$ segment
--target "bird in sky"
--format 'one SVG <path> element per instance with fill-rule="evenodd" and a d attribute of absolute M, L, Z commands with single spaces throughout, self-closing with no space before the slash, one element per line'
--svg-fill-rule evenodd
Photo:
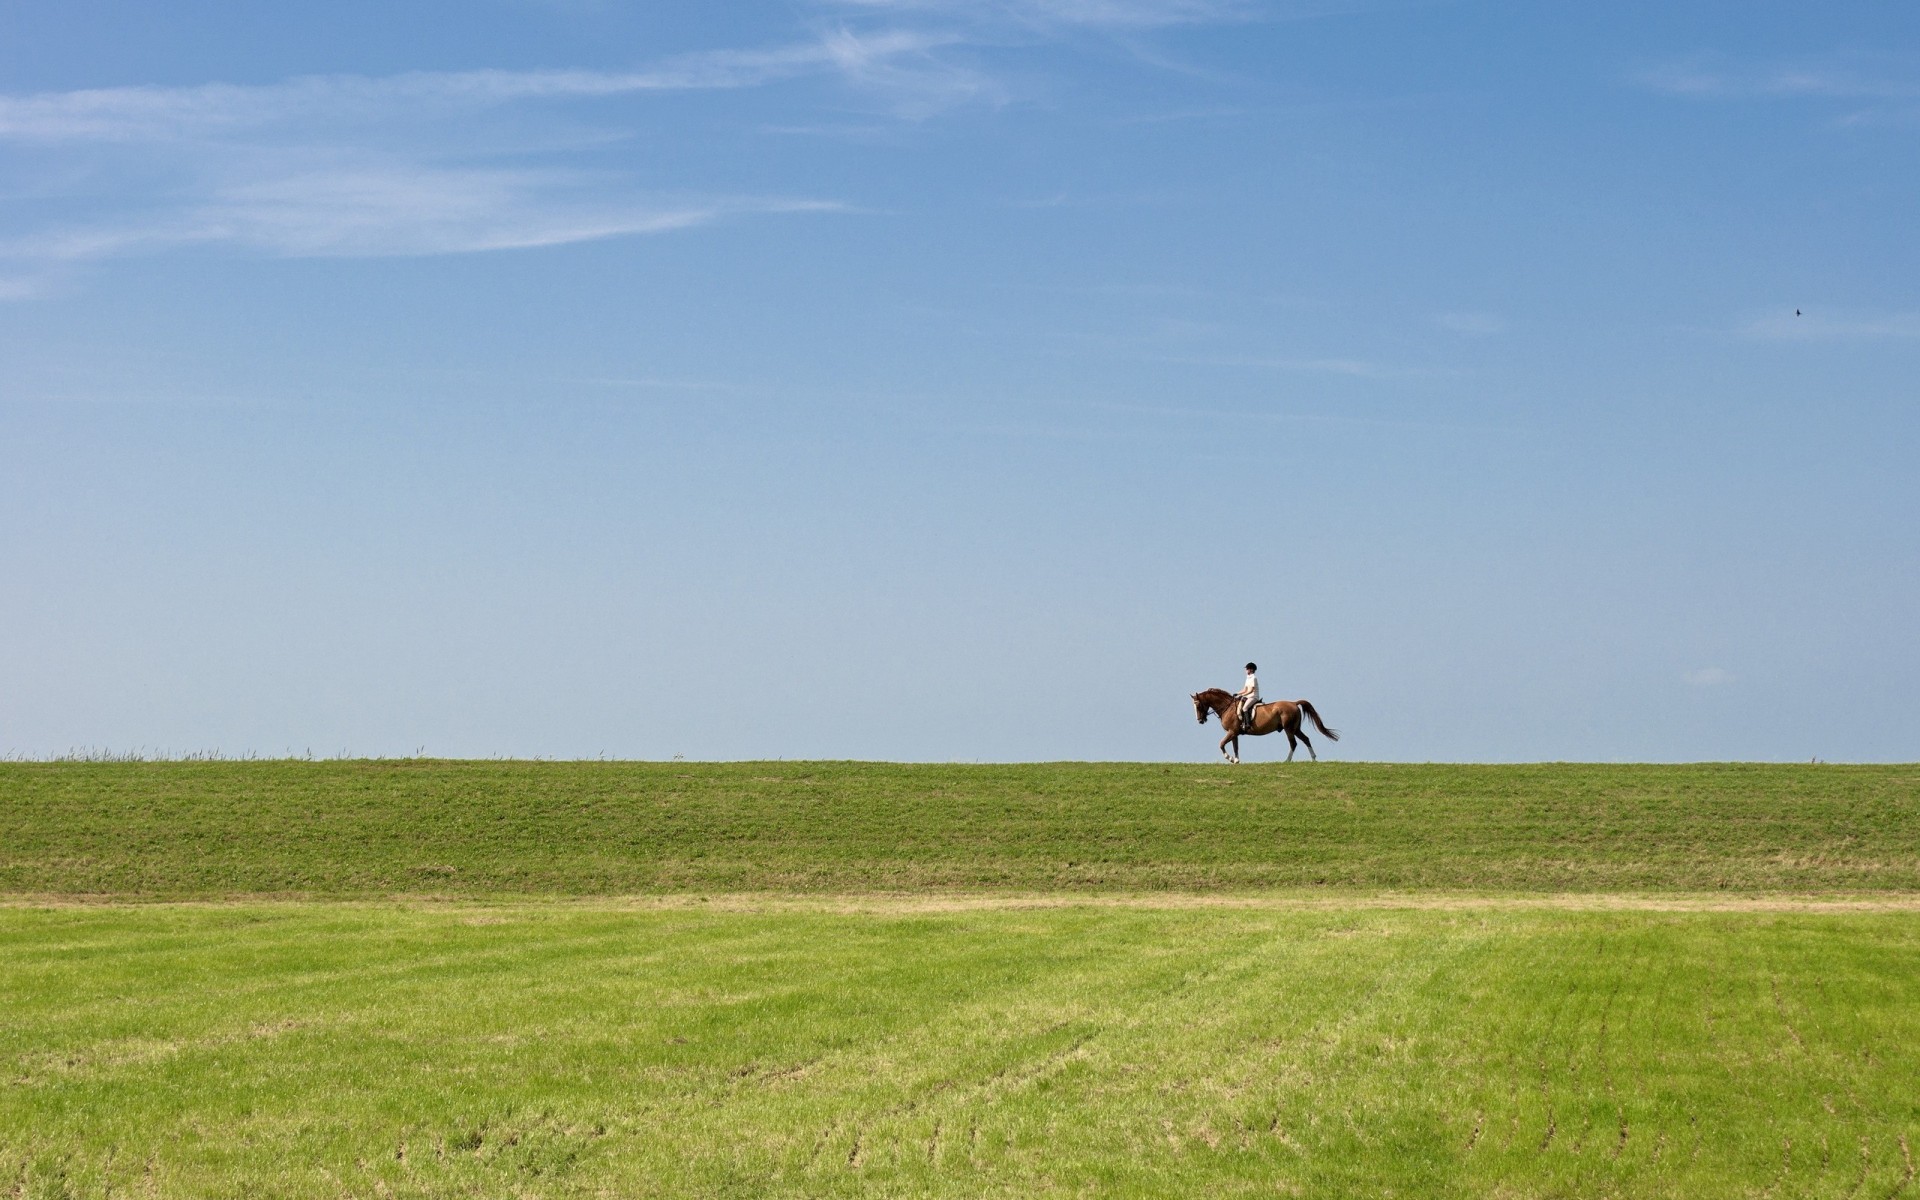
<path fill-rule="evenodd" d="M 1803 314 L 1800 309 L 1796 309 L 1795 314 L 1797 318 Z"/>

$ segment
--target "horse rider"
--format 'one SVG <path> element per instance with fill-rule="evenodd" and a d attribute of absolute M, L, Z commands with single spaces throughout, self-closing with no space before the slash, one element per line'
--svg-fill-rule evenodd
<path fill-rule="evenodd" d="M 1260 701 L 1259 683 L 1257 677 L 1257 664 L 1248 661 L 1245 668 L 1246 676 L 1243 687 L 1236 695 L 1240 701 L 1239 720 L 1242 732 L 1251 730 L 1254 722 L 1255 711 Z"/>

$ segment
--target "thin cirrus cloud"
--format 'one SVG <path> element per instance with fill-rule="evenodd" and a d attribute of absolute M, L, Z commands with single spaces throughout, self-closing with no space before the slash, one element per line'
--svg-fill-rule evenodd
<path fill-rule="evenodd" d="M 68 263 L 196 244 L 227 243 L 281 257 L 398 257 L 537 247 L 688 228 L 738 214 L 844 211 L 846 206 L 829 201 L 705 198 L 677 203 L 602 197 L 588 178 L 565 172 L 441 168 L 416 164 L 340 166 L 237 182 L 172 213 L 148 213 L 124 223 L 52 231 L 0 245 L 0 253 L 31 261 Z M 33 290 L 23 283 L 19 299 Z"/>
<path fill-rule="evenodd" d="M 1920 83 L 1846 65 L 1741 65 L 1710 57 L 1665 62 L 1640 71 L 1634 78 L 1646 88 L 1674 95 L 1707 98 L 1770 98 L 1821 97 L 1845 99 L 1920 99 Z"/>
<path fill-rule="evenodd" d="M 1656 63 L 1635 73 L 1632 78 L 1640 86 L 1669 96 L 1706 101 L 1775 101 L 1826 102 L 1847 108 L 1837 120 L 1842 126 L 1908 121 L 1920 116 L 1920 74 L 1910 64 L 1873 56 L 1850 55 L 1784 64 L 1741 63 L 1713 54 Z"/>
<path fill-rule="evenodd" d="M 936 18 L 969 26 L 1033 32 L 1049 36 L 1081 31 L 1121 35 L 1179 26 L 1266 21 L 1305 20 L 1352 12 L 1377 5 L 1380 0 L 815 0 L 827 9 L 884 13 L 897 18 Z"/>
<path fill-rule="evenodd" d="M 48 143 L 83 141 L 158 141 L 227 135 L 310 122 L 343 125 L 401 117 L 446 115 L 526 101 L 612 97 L 632 93 L 736 89 L 758 86 L 830 70 L 860 86 L 906 86 L 916 67 L 946 76 L 934 52 L 957 41 L 953 36 L 901 30 L 865 35 L 840 29 L 808 42 L 765 50 L 712 52 L 675 58 L 654 69 L 628 72 L 569 70 L 522 71 L 414 72 L 385 77 L 342 75 L 308 76 L 268 85 L 209 84 L 192 87 L 121 87 L 0 97 L 0 139 Z"/>
<path fill-rule="evenodd" d="M 1015 24 L 1035 28 L 1078 27 L 1116 29 L 1138 29 L 1243 19 L 1257 13 L 1256 5 L 1240 0 L 963 0 L 832 0 L 838 7 L 903 14 L 927 14 Z"/>
<path fill-rule="evenodd" d="M 514 159 L 531 151 L 551 162 L 579 132 L 529 143 L 524 122 L 490 141 L 478 113 L 648 93 L 750 88 L 816 75 L 862 93 L 895 119 L 917 119 L 961 104 L 997 101 L 990 81 L 940 54 L 957 40 L 950 34 L 900 30 L 865 33 L 836 29 L 808 41 L 765 50 L 720 51 L 672 59 L 646 70 L 417 72 L 387 77 L 315 76 L 262 85 L 211 84 L 193 87 L 124 87 L 0 97 L 0 141 L 22 148 L 41 177 L 69 180 L 84 219 L 0 229 L 0 300 L 29 299 L 77 264 L 180 247 L 221 245 L 282 257 L 367 257 L 453 254 L 551 245 L 684 229 L 739 215 L 851 211 L 844 202 L 809 197 L 666 195 L 640 191 L 620 172 L 519 165 Z"/>
<path fill-rule="evenodd" d="M 999 107 L 1009 100 L 1004 84 L 976 62 L 1014 28 L 1051 38 L 1082 29 L 1122 32 L 1267 14 L 1247 0 L 995 0 L 977 5 L 948 0 L 816 0 L 814 9 L 895 28 L 830 28 L 802 41 L 760 49 L 726 49 L 679 56 L 640 69 L 412 72 L 389 76 L 317 75 L 258 85 L 218 82 L 186 87 L 126 86 L 0 97 L 0 143 L 21 148 L 36 192 L 50 179 L 65 181 L 67 210 L 87 217 L 0 225 L 0 300 L 31 297 L 76 264 L 188 246 L 226 246 L 286 257 L 437 255 L 540 246 L 683 229 L 745 214 L 852 211 L 844 202 L 811 197 L 642 194 L 619 172 L 557 169 L 581 135 L 577 123 L 563 136 L 530 134 L 527 120 L 478 121 L 488 111 L 509 118 L 651 93 L 739 90 L 817 77 L 839 86 L 880 119 L 910 123 L 968 106 Z"/>

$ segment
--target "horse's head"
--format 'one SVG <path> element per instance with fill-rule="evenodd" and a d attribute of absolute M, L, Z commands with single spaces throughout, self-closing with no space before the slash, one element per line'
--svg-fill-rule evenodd
<path fill-rule="evenodd" d="M 1209 703 L 1205 693 L 1194 693 L 1191 697 L 1194 703 L 1197 722 L 1204 725 L 1213 711 Z"/>

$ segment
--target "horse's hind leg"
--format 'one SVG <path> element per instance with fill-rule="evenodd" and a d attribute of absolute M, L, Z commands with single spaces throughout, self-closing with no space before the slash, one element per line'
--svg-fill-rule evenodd
<path fill-rule="evenodd" d="M 1282 727 L 1288 739 L 1289 745 L 1289 752 L 1286 761 L 1292 761 L 1296 750 L 1296 734 L 1293 729 Z"/>
<path fill-rule="evenodd" d="M 1301 742 L 1305 744 L 1309 751 L 1311 760 L 1317 762 L 1317 755 L 1308 736 L 1302 731 L 1298 735 Z"/>

